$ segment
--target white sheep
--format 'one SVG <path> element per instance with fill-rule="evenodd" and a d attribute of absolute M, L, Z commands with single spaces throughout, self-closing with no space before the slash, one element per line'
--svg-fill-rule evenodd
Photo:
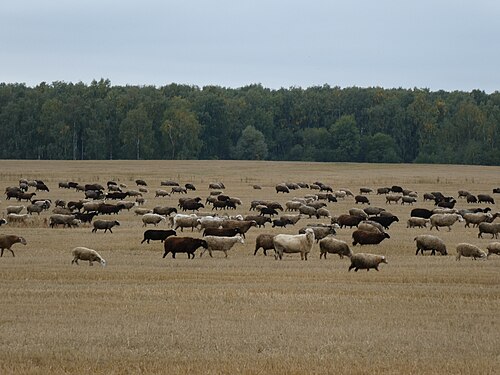
<path fill-rule="evenodd" d="M 381 263 L 388 263 L 385 256 L 378 255 L 365 253 L 359 253 L 351 255 L 351 264 L 348 270 L 349 271 L 354 268 L 356 273 L 360 269 L 366 269 L 368 272 L 372 268 L 378 271 L 378 265 Z"/>
<path fill-rule="evenodd" d="M 489 256 L 493 254 L 500 255 L 500 242 L 493 242 L 489 244 L 486 247 L 488 251 L 487 257 L 489 258 Z"/>
<path fill-rule="evenodd" d="M 152 225 L 157 226 L 161 221 L 165 221 L 167 219 L 163 216 L 158 214 L 151 213 L 147 213 L 142 216 L 143 227 L 145 227 L 149 224 L 154 224 Z"/>
<path fill-rule="evenodd" d="M 474 245 L 466 243 L 459 243 L 456 248 L 457 253 L 456 260 L 460 260 L 461 257 L 472 257 L 474 261 L 475 259 L 487 257 L 487 254 L 482 250 L 478 247 Z"/>
<path fill-rule="evenodd" d="M 362 217 L 362 218 L 366 219 L 368 218 L 368 214 L 362 209 L 356 208 L 351 208 L 349 211 L 349 215 L 354 216 Z"/>
<path fill-rule="evenodd" d="M 9 223 L 14 223 L 27 224 L 27 223 L 29 219 L 30 215 L 26 214 L 19 214 L 11 213 L 7 215 L 7 216 Z"/>
<path fill-rule="evenodd" d="M 345 199 L 345 198 L 347 194 L 345 191 L 342 191 L 338 190 L 340 191 L 335 191 L 334 194 L 336 198 L 341 199 Z"/>
<path fill-rule="evenodd" d="M 138 207 L 134 209 L 135 216 L 136 215 L 141 216 L 150 213 L 152 213 L 152 210 L 150 209 Z"/>
<path fill-rule="evenodd" d="M 431 226 L 430 229 L 435 228 L 439 231 L 439 227 L 448 227 L 450 232 L 451 231 L 451 227 L 455 222 L 460 221 L 458 222 L 463 222 L 464 220 L 461 215 L 457 214 L 433 214 L 430 218 L 430 222 Z"/>
<path fill-rule="evenodd" d="M 295 235 L 281 234 L 276 235 L 273 239 L 273 243 L 275 248 L 275 259 L 282 259 L 283 253 L 301 253 L 301 260 L 307 260 L 307 255 L 311 250 L 315 239 L 314 232 L 312 228 L 307 228 L 304 234 Z"/>
<path fill-rule="evenodd" d="M 136 206 L 136 202 L 130 201 L 119 201 L 118 200 L 117 205 L 123 205 L 124 209 L 127 209 L 128 211 L 135 206 Z"/>
<path fill-rule="evenodd" d="M 224 220 L 223 218 L 219 217 L 209 216 L 205 216 L 207 217 L 200 217 L 198 220 L 199 227 L 199 231 L 201 231 L 207 228 L 219 228 Z"/>
<path fill-rule="evenodd" d="M 429 222 L 429 219 L 425 219 L 420 217 L 410 217 L 407 222 L 407 228 L 412 228 L 417 227 L 422 228 L 426 228 L 427 223 Z"/>
<path fill-rule="evenodd" d="M 230 237 L 206 236 L 202 238 L 207 242 L 208 248 L 204 248 L 200 254 L 200 258 L 207 249 L 211 258 L 212 256 L 212 251 L 223 251 L 227 259 L 227 252 L 237 243 L 244 244 L 244 240 L 241 236 L 237 235 L 238 236 Z"/>
<path fill-rule="evenodd" d="M 320 208 L 316 211 L 317 215 L 318 218 L 322 217 L 331 218 L 331 214 L 330 214 L 329 210 L 323 207 L 321 208 Z"/>
<path fill-rule="evenodd" d="M 465 227 L 470 227 L 470 223 L 471 224 L 475 227 L 479 225 L 480 223 L 485 222 L 489 222 L 493 219 L 493 215 L 490 213 L 477 212 L 479 213 L 464 213 L 463 217 L 465 221 Z"/>
<path fill-rule="evenodd" d="M 84 247 L 75 247 L 72 251 L 73 259 L 71 263 L 72 264 L 74 263 L 78 265 L 78 261 L 80 260 L 89 261 L 89 266 L 93 266 L 93 262 L 95 261 L 100 263 L 103 267 L 106 266 L 106 262 L 95 250 Z"/>
<path fill-rule="evenodd" d="M 155 197 L 163 197 L 170 196 L 170 193 L 162 189 L 157 189 L 155 193 Z"/>
<path fill-rule="evenodd" d="M 198 219 L 200 218 L 195 214 L 186 215 L 182 214 L 176 214 L 175 216 L 171 216 L 169 219 L 173 229 L 176 230 L 180 227 L 182 232 L 184 227 L 185 228 L 191 228 L 193 232 L 195 227 L 196 228 L 197 228 L 199 224 Z"/>
<path fill-rule="evenodd" d="M 286 208 L 285 211 L 298 211 L 301 205 L 304 204 L 305 204 L 305 199 L 304 202 L 297 201 L 293 200 L 295 201 L 287 201 L 285 204 Z"/>
<path fill-rule="evenodd" d="M 363 221 L 358 225 L 358 229 L 361 230 L 369 232 L 378 233 L 384 233 L 385 231 L 382 225 L 373 221 Z"/>
<path fill-rule="evenodd" d="M 338 254 L 341 259 L 345 256 L 350 257 L 352 256 L 352 251 L 349 247 L 345 241 L 339 240 L 331 236 L 328 236 L 320 240 L 319 244 L 320 248 L 320 260 L 323 256 L 326 260 L 326 253 L 334 254 Z"/>
<path fill-rule="evenodd" d="M 23 205 L 19 206 L 8 206 L 6 209 L 7 214 L 11 214 L 12 213 L 16 214 L 20 214 L 25 207 L 26 206 Z"/>

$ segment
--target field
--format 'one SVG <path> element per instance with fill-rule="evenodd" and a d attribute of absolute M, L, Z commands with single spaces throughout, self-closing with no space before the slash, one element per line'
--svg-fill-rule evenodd
<path fill-rule="evenodd" d="M 17 185 L 19 178 L 43 179 L 51 190 L 36 197 L 71 200 L 83 199 L 83 193 L 57 188 L 58 181 L 98 182 L 104 185 L 112 178 L 134 190 L 136 177 L 148 181 L 145 208 L 160 205 L 176 206 L 179 194 L 168 198 L 154 198 L 154 192 L 166 178 L 195 184 L 199 190 L 187 195 L 207 198 L 209 182 L 224 181 L 226 194 L 240 198 L 244 203 L 235 213 L 247 214 L 251 199 L 272 199 L 283 203 L 290 198 L 312 193 L 308 188 L 277 196 L 273 186 L 278 182 L 323 181 L 336 188 L 349 188 L 356 194 L 362 186 L 374 188 L 396 184 L 419 192 L 416 206 L 386 205 L 384 196 L 368 195 L 372 205 L 387 208 L 401 219 L 389 229 L 391 237 L 377 246 L 353 247 L 354 252 L 369 252 L 386 255 L 389 263 L 380 265 L 380 271 L 347 272 L 350 261 L 333 256 L 320 260 L 318 244 L 305 262 L 296 253 L 275 261 L 274 256 L 253 255 L 255 240 L 258 233 L 293 233 L 314 219 L 302 219 L 295 227 L 251 229 L 244 245 L 236 245 L 225 259 L 221 252 L 189 260 L 184 253 L 162 259 L 163 247 L 159 242 L 140 245 L 144 229 L 140 217 L 126 211 L 115 218 L 122 224 L 111 233 L 91 233 L 91 227 L 49 229 L 46 223 L 50 211 L 33 218 L 28 226 L 1 225 L 0 234 L 17 234 L 26 237 L 28 246 L 14 245 L 15 258 L 7 251 L 0 260 L 0 374 L 328 374 L 339 373 L 376 374 L 498 374 L 500 363 L 500 257 L 494 255 L 488 260 L 455 259 L 455 245 L 460 242 L 474 243 L 484 249 L 491 239 L 477 239 L 477 230 L 458 222 L 449 233 L 445 228 L 437 234 L 447 243 L 450 256 L 415 256 L 414 237 L 430 230 L 405 228 L 411 207 L 433 208 L 433 204 L 421 200 L 423 192 L 438 191 L 457 197 L 458 189 L 492 194 L 492 187 L 500 187 L 500 167 L 249 162 L 231 161 L 105 161 L 101 162 L 43 161 L 1 161 L 0 186 Z M 107 260 L 108 266 L 71 265 L 71 249 L 76 246 L 94 247 Z M 355 206 L 352 198 L 327 205 L 336 216 Z M 350 242 L 352 229 L 338 229 L 337 238 Z M 18 203 L 0 198 L 0 218 L 8 205 Z M 500 212 L 498 193 L 492 211 Z M 456 208 L 465 208 L 468 204 L 460 199 Z M 252 190 L 252 184 L 261 184 L 263 190 Z M 189 231 L 185 235 L 201 236 Z"/>

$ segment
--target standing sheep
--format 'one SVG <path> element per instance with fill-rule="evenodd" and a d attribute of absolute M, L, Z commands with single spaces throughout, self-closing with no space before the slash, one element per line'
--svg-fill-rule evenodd
<path fill-rule="evenodd" d="M 457 214 L 433 214 L 430 218 L 431 228 L 430 226 L 431 231 L 433 227 L 437 230 L 439 230 L 439 227 L 448 227 L 450 232 L 451 231 L 451 227 L 456 221 L 463 222 L 464 220 L 461 215 Z"/>
<path fill-rule="evenodd" d="M 479 258 L 482 258 L 487 257 L 487 254 L 482 250 L 476 246 L 471 244 L 465 243 L 459 243 L 456 248 L 457 254 L 456 258 L 457 262 L 462 256 L 465 257 L 472 257 L 474 261 L 475 260 Z"/>
<path fill-rule="evenodd" d="M 104 233 L 109 230 L 111 234 L 112 232 L 113 234 L 112 229 L 114 226 L 118 226 L 121 224 L 117 221 L 101 220 L 97 220 L 93 222 L 93 226 L 92 233 L 98 232 L 96 231 L 99 230 L 104 230 Z"/>
<path fill-rule="evenodd" d="M 368 272 L 372 268 L 378 271 L 378 265 L 381 263 L 388 263 L 385 256 L 371 254 L 365 253 L 360 253 L 351 255 L 351 264 L 348 270 L 349 271 L 354 268 L 356 273 L 359 269 L 366 269 Z"/>
<path fill-rule="evenodd" d="M 374 245 L 378 244 L 387 238 L 390 238 L 390 235 L 387 233 L 380 233 L 368 232 L 360 230 L 356 230 L 352 233 L 353 243 L 352 243 L 354 247 L 356 244 L 365 245 Z"/>
<path fill-rule="evenodd" d="M 479 224 L 478 228 L 479 228 L 478 238 L 482 238 L 482 234 L 485 233 L 492 234 L 492 239 L 494 238 L 498 238 L 498 234 L 500 233 L 500 223 L 488 223 L 484 222 Z"/>
<path fill-rule="evenodd" d="M 436 236 L 430 235 L 419 235 L 414 238 L 414 241 L 416 241 L 417 250 L 415 255 L 418 255 L 419 250 L 423 256 L 423 250 L 432 250 L 431 255 L 435 255 L 436 250 L 442 254 L 440 255 L 448 255 L 447 251 L 446 246 L 443 240 Z"/>
<path fill-rule="evenodd" d="M 256 239 L 256 243 L 255 247 L 254 256 L 256 255 L 258 250 L 262 247 L 263 249 L 264 255 L 267 256 L 267 250 L 274 250 L 274 245 L 273 241 L 274 235 L 270 234 L 259 234 Z"/>
<path fill-rule="evenodd" d="M 295 235 L 279 234 L 274 237 L 273 242 L 275 250 L 275 259 L 282 259 L 283 253 L 301 253 L 301 260 L 307 260 L 307 254 L 311 251 L 314 241 L 314 232 L 312 228 L 307 228 L 304 234 Z"/>
<path fill-rule="evenodd" d="M 429 223 L 429 219 L 426 219 L 418 217 L 410 217 L 407 222 L 407 228 L 412 228 L 417 227 L 422 228 L 426 228 L 426 225 L 428 221 Z"/>
<path fill-rule="evenodd" d="M 320 250 L 320 260 L 323 256 L 326 260 L 326 253 L 334 254 L 338 254 L 341 259 L 345 256 L 351 257 L 353 253 L 346 242 L 341 240 L 336 239 L 330 236 L 324 238 L 319 242 Z"/>
<path fill-rule="evenodd" d="M 27 245 L 27 241 L 22 237 L 15 235 L 0 235 L 0 257 L 4 256 L 3 255 L 4 249 L 5 249 L 9 250 L 12 254 L 14 258 L 16 256 L 11 248 L 11 246 L 17 243 L 22 243 L 20 244 Z"/>
<path fill-rule="evenodd" d="M 80 260 L 89 261 L 89 266 L 93 266 L 93 262 L 95 261 L 100 263 L 103 267 L 106 266 L 106 262 L 95 250 L 84 247 L 75 247 L 72 251 L 73 259 L 71 263 L 72 264 L 74 263 L 78 265 L 78 261 Z"/>
<path fill-rule="evenodd" d="M 227 252 L 237 243 L 244 244 L 244 238 L 238 235 L 239 236 L 231 237 L 205 236 L 204 239 L 207 243 L 207 248 L 202 250 L 199 257 L 201 257 L 207 249 L 211 258 L 212 256 L 212 251 L 223 251 L 227 259 Z"/>
<path fill-rule="evenodd" d="M 154 224 L 152 225 L 157 226 L 161 221 L 165 221 L 166 220 L 164 216 L 158 214 L 152 213 L 147 213 L 142 216 L 143 227 L 145 227 L 149 224 Z"/>

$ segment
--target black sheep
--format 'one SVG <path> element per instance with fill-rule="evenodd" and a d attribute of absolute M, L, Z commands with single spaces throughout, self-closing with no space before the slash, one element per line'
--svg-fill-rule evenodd
<path fill-rule="evenodd" d="M 145 242 L 146 240 L 149 245 L 150 240 L 155 241 L 159 241 L 164 242 L 168 237 L 172 236 L 176 236 L 176 231 L 174 230 L 146 230 L 144 233 L 144 237 L 142 241 L 141 240 L 141 244 Z"/>

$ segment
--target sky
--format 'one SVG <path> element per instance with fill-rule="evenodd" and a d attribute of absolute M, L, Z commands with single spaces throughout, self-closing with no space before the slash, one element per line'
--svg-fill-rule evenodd
<path fill-rule="evenodd" d="M 500 90 L 500 0 L 412 0 L 310 0 L 306 1 L 288 0 L 162 0 L 17 0 L 3 3 L 0 9 L 0 82 L 25 84 L 30 86 L 57 81 L 89 83 L 93 80 L 109 79 L 112 85 L 148 85 L 161 86 L 173 83 L 200 86 L 213 85 L 236 88 L 252 84 L 259 84 L 272 89 L 329 85 L 343 87 L 424 88 L 432 90 L 460 91 L 483 90 L 489 93 Z"/>

